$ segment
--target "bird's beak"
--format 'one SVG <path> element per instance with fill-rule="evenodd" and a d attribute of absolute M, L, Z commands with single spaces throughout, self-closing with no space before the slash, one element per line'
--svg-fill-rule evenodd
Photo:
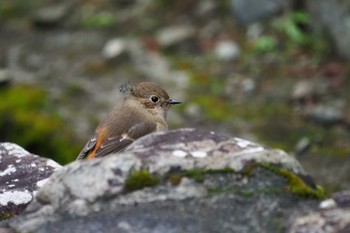
<path fill-rule="evenodd" d="M 175 104 L 179 104 L 182 102 L 171 99 L 169 99 L 168 102 L 168 104 L 175 105 Z"/>

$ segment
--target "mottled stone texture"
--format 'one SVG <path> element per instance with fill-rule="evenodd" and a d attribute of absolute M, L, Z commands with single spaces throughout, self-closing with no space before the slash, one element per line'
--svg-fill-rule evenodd
<path fill-rule="evenodd" d="M 123 233 L 132 232 L 177 232 L 214 232 L 267 233 L 282 232 L 287 228 L 288 219 L 304 214 L 318 206 L 318 200 L 297 195 L 290 191 L 289 181 L 276 170 L 281 169 L 286 174 L 293 174 L 297 177 L 308 177 L 298 162 L 283 151 L 266 148 L 262 146 L 242 139 L 225 136 L 211 132 L 192 129 L 181 129 L 173 131 L 148 135 L 136 141 L 125 152 L 87 161 L 75 161 L 56 172 L 40 190 L 25 212 L 3 224 L 3 229 L 25 232 L 119 232 Z M 308 183 L 313 184 L 310 177 Z"/>
<path fill-rule="evenodd" d="M 345 58 L 350 59 L 350 49 L 349 45 L 350 41 L 350 26 L 349 22 L 350 16 L 350 5 L 348 0 L 344 1 L 336 0 L 332 1 L 326 0 L 306 0 L 307 9 L 311 16 L 311 26 L 318 32 L 320 36 L 324 36 L 324 34 L 331 39 L 333 43 L 337 53 Z"/>
<path fill-rule="evenodd" d="M 15 144 L 9 143 L 0 143 L 0 219 L 10 217 L 19 213 L 31 202 L 36 192 L 46 181 L 49 176 L 56 170 L 61 167 L 61 166 L 54 161 L 31 154 L 22 148 Z"/>
<path fill-rule="evenodd" d="M 350 190 L 347 190 L 333 194 L 331 198 L 320 203 L 319 209 L 308 214 L 303 216 L 300 216 L 295 219 L 293 219 L 289 227 L 288 233 L 350 233 Z"/>

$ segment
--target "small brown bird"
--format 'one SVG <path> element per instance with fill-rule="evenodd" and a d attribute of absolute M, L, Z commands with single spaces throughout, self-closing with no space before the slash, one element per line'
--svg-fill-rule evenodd
<path fill-rule="evenodd" d="M 123 101 L 116 105 L 113 110 L 97 127 L 93 135 L 79 154 L 76 160 L 83 159 L 90 159 L 107 155 L 113 153 L 119 152 L 124 149 L 136 139 L 152 132 L 168 130 L 168 126 L 166 122 L 167 111 L 171 105 L 182 103 L 181 102 L 170 99 L 166 91 L 156 84 L 151 82 L 143 82 L 132 86 L 129 84 L 125 84 L 120 87 L 120 91 L 125 94 Z"/>

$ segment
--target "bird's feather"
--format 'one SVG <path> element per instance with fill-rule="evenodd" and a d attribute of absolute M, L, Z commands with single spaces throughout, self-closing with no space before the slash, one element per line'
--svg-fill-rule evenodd
<path fill-rule="evenodd" d="M 121 151 L 127 147 L 127 146 L 133 142 L 133 140 L 131 139 L 120 137 L 111 137 L 113 138 L 108 138 L 96 151 L 94 157 L 102 157 L 112 153 L 116 153 Z"/>
<path fill-rule="evenodd" d="M 126 132 L 120 135 L 113 135 L 107 138 L 105 138 L 103 133 L 95 133 L 88 142 L 78 156 L 76 160 L 98 157 L 102 157 L 112 153 L 116 153 L 123 150 L 136 139 L 142 136 L 155 131 L 157 126 L 154 124 L 139 123 L 135 124 Z"/>
<path fill-rule="evenodd" d="M 93 149 L 96 145 L 97 141 L 97 134 L 95 133 L 86 144 L 82 150 L 77 157 L 77 160 L 83 159 L 87 157 L 87 156 Z"/>

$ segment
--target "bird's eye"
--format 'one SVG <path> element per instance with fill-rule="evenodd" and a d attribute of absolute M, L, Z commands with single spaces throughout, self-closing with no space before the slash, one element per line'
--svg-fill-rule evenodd
<path fill-rule="evenodd" d="M 156 96 L 152 96 L 151 98 L 152 102 L 157 103 L 159 100 L 160 99 Z"/>

